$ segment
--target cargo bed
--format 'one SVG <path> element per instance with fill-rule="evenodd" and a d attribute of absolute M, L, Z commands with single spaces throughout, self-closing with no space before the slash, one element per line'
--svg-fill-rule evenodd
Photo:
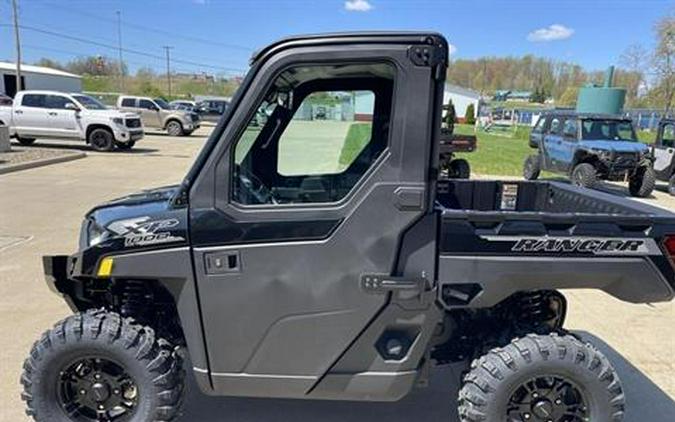
<path fill-rule="evenodd" d="M 557 182 L 505 181 L 466 181 L 450 180 L 439 183 L 436 203 L 440 222 L 438 247 L 439 253 L 438 277 L 442 302 L 449 306 L 492 306 L 524 286 L 534 290 L 544 285 L 558 289 L 571 288 L 599 288 L 623 300 L 639 303 L 671 300 L 675 284 L 673 266 L 663 246 L 666 235 L 675 235 L 675 215 L 665 210 L 597 191 L 583 189 Z"/>

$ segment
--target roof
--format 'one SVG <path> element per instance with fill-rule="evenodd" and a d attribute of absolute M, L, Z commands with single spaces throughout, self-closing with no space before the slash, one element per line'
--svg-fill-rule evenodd
<path fill-rule="evenodd" d="M 476 99 L 480 99 L 482 95 L 478 92 L 467 88 L 447 83 L 445 85 L 445 91 L 469 97 Z"/>
<path fill-rule="evenodd" d="M 48 75 L 81 79 L 81 76 L 52 68 L 22 64 L 21 67 L 22 72 Z M 16 69 L 16 64 L 9 62 L 0 62 L 0 71 L 10 71 L 14 72 Z"/>
<path fill-rule="evenodd" d="M 447 50 L 447 42 L 442 34 L 430 31 L 428 32 L 410 31 L 367 31 L 363 32 L 352 32 L 332 33 L 303 35 L 284 38 L 270 44 L 258 51 L 254 52 L 251 58 L 251 65 L 270 54 L 288 47 L 302 47 L 318 45 L 354 43 L 423 43 L 431 37 L 441 44 Z"/>

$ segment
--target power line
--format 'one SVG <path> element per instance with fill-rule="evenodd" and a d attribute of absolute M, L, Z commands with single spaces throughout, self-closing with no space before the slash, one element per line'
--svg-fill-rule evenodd
<path fill-rule="evenodd" d="M 241 51 L 252 52 L 256 49 L 250 47 L 236 44 L 224 43 L 203 38 L 185 35 L 175 32 L 133 23 L 123 20 L 122 23 L 125 26 L 141 32 L 150 32 L 174 38 L 183 39 L 190 42 L 197 43 L 207 44 L 224 48 L 240 50 Z M 100 20 L 115 23 L 115 22 L 108 18 L 64 6 L 59 2 L 58 9 L 67 12 Z"/>
<path fill-rule="evenodd" d="M 25 25 L 20 25 L 19 28 L 51 36 L 97 46 L 117 51 L 119 47 L 110 44 L 89 40 L 79 37 Z M 181 59 L 174 59 L 174 62 L 206 68 L 218 70 L 226 70 L 240 72 L 245 72 L 245 69 L 239 68 L 234 68 L 222 66 L 218 66 Z M 134 49 L 122 48 L 122 51 L 126 53 L 148 57 L 160 60 L 164 60 L 164 57 L 157 54 L 136 50 Z M 6 24 L 0 24 L 0 26 L 9 26 Z"/>

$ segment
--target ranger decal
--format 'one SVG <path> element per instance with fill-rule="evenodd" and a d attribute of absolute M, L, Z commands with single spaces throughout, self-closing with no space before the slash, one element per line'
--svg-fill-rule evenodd
<path fill-rule="evenodd" d="M 108 226 L 108 229 L 124 237 L 125 241 L 125 247 L 143 246 L 174 242 L 184 241 L 184 237 L 172 235 L 170 229 L 180 224 L 178 219 L 152 220 L 148 217 L 141 217 L 132 219 L 114 222 Z"/>
<path fill-rule="evenodd" d="M 595 255 L 633 255 L 637 256 L 648 255 L 662 255 L 661 251 L 653 239 L 647 238 L 606 238 L 584 237 L 519 237 L 493 235 L 480 237 L 491 242 L 512 242 L 511 251 L 525 253 L 591 253 Z"/>

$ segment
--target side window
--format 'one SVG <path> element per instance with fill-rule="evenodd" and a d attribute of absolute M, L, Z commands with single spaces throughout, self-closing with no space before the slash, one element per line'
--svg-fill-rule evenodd
<path fill-rule="evenodd" d="M 662 145 L 666 147 L 671 147 L 669 148 L 675 147 L 675 123 L 671 123 L 664 126 L 663 130 L 662 139 Z"/>
<path fill-rule="evenodd" d="M 552 134 L 559 135 L 561 131 L 561 122 L 560 118 L 556 117 L 554 117 L 551 122 L 549 132 Z"/>
<path fill-rule="evenodd" d="M 577 132 L 578 128 L 576 119 L 567 119 L 564 123 L 563 130 L 563 134 L 566 138 L 575 139 L 577 138 Z"/>
<path fill-rule="evenodd" d="M 66 104 L 73 102 L 66 97 L 58 95 L 47 95 L 45 101 L 45 107 L 52 109 L 66 109 Z"/>
<path fill-rule="evenodd" d="M 157 108 L 155 104 L 152 101 L 144 99 L 140 99 L 139 102 L 139 108 L 151 110 L 153 110 Z"/>
<path fill-rule="evenodd" d="M 533 133 L 543 133 L 544 131 L 545 126 L 546 122 L 546 116 L 540 116 L 535 126 L 532 130 Z"/>
<path fill-rule="evenodd" d="M 45 99 L 46 95 L 40 94 L 25 94 L 22 99 L 21 105 L 26 107 L 45 108 Z"/>
<path fill-rule="evenodd" d="M 124 107 L 135 107 L 135 99 L 133 98 L 124 98 L 121 103 L 121 106 Z"/>
<path fill-rule="evenodd" d="M 355 64 L 346 66 L 319 65 L 291 68 L 281 74 L 252 118 L 235 146 L 234 155 L 235 164 L 232 176 L 233 189 L 232 200 L 242 204 L 271 204 L 328 203 L 339 201 L 351 191 L 380 156 L 387 146 L 392 107 L 394 68 L 388 64 Z"/>

